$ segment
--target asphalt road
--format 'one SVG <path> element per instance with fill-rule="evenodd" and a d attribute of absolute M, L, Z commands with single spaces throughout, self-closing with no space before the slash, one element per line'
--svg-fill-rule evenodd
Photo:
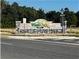
<path fill-rule="evenodd" d="M 12 40 L 8 39 L 10 40 L 5 39 L 1 39 L 1 59 L 79 59 L 79 45 L 64 44 L 63 44 L 52 42 L 37 41 L 25 40 L 16 40 L 10 39 Z"/>

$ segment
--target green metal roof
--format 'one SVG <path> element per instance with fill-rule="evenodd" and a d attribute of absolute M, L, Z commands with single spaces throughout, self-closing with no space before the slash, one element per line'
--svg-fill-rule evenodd
<path fill-rule="evenodd" d="M 36 21 L 32 22 L 31 23 L 32 26 L 37 27 L 48 27 L 48 21 L 44 19 L 37 19 Z"/>

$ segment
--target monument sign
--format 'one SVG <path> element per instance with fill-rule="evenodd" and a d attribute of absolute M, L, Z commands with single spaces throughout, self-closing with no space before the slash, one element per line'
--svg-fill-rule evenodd
<path fill-rule="evenodd" d="M 29 23 L 27 23 L 26 18 L 23 18 L 23 23 L 20 22 L 22 21 L 16 21 L 16 32 L 19 33 L 38 33 L 36 34 L 43 33 L 62 33 L 63 28 L 64 28 L 64 32 L 65 32 L 67 27 L 67 23 L 68 22 L 64 21 L 64 25 L 63 26 L 65 27 L 62 27 L 61 23 L 53 23 L 52 21 L 48 21 L 44 19 L 38 19 L 35 21 L 33 21 Z"/>

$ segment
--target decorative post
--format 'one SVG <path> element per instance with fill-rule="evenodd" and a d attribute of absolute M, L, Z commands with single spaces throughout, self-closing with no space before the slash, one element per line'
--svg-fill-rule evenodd
<path fill-rule="evenodd" d="M 23 18 L 23 23 L 26 23 L 26 18 Z"/>
<path fill-rule="evenodd" d="M 25 28 L 26 22 L 26 18 L 23 18 L 24 30 L 25 33 Z M 25 34 L 24 33 L 24 35 L 25 35 Z"/>

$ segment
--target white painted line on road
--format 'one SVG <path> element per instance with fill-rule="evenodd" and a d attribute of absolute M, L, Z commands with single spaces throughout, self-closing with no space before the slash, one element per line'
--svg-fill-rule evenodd
<path fill-rule="evenodd" d="M 61 45 L 64 46 L 62 45 L 74 46 L 79 46 L 79 44 L 73 43 L 60 42 L 56 42 L 48 41 L 36 40 L 30 40 L 33 41 L 32 43 L 33 43 L 37 44 L 35 43 L 39 44 L 38 43 L 42 44 L 53 45 Z M 14 46 L 13 45 L 12 43 L 11 43 L 1 42 L 1 44 L 6 45 Z M 35 41 L 36 42 L 34 42 L 34 41 Z"/>
<path fill-rule="evenodd" d="M 1 42 L 1 44 L 8 45 L 14 45 L 11 43 Z"/>
<path fill-rule="evenodd" d="M 79 44 L 75 43 L 71 43 L 63 42 L 57 42 L 49 41 L 37 40 L 32 40 L 34 41 L 38 41 L 39 43 L 39 41 L 43 43 L 43 44 L 47 44 L 58 45 L 75 45 L 79 46 Z"/>
<path fill-rule="evenodd" d="M 33 37 L 21 36 L 8 36 L 8 38 L 13 39 L 14 39 L 27 40 L 38 41 L 42 41 L 39 43 L 46 44 L 57 45 L 75 45 L 79 46 L 79 44 L 77 43 L 72 43 L 62 42 L 58 42 L 48 41 L 38 40 L 35 39 L 39 38 L 37 39 L 41 38 L 42 40 L 43 37 Z M 12 45 L 12 44 L 7 43 L 3 43 L 3 44 Z M 48 38 L 46 37 L 44 37 L 44 39 Z M 56 39 L 58 38 L 53 38 Z M 66 38 L 68 38 L 67 36 Z M 77 39 L 79 39 L 78 37 Z M 52 38 L 52 37 L 51 36 L 51 38 Z M 72 38 L 71 37 L 71 39 L 72 39 Z M 47 43 L 45 43 L 45 42 L 46 42 Z"/>

